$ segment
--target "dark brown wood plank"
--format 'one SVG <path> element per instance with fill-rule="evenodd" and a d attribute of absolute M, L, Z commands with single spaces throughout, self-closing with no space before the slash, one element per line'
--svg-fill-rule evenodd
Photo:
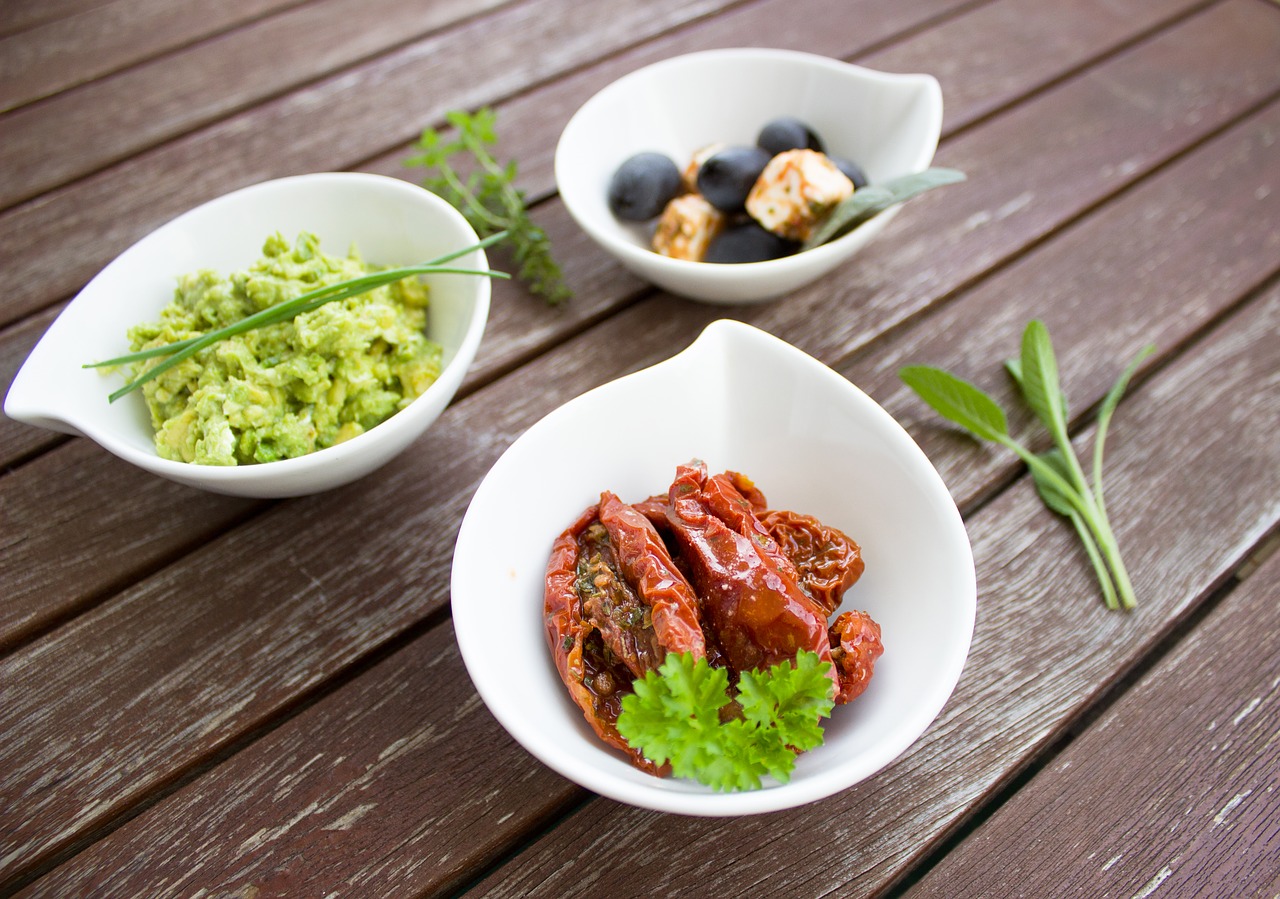
<path fill-rule="evenodd" d="M 500 7 L 510 0 L 439 0 L 425 6 L 396 0 L 323 0 L 291 8 L 45 100 L 0 117 L 0 126 L 10 135 L 0 146 L 0 208 L 9 206 L 183 133 L 398 46 Z M 204 19 L 185 8 L 165 13 L 178 26 Z M 306 133 L 329 132 L 345 126 L 327 114 L 322 125 L 311 121 Z M 78 34 L 63 39 L 69 50 L 81 51 L 84 42 Z M 28 41 L 33 31 L 8 40 Z M 61 73 L 61 61 L 54 57 L 51 63 Z"/>
<path fill-rule="evenodd" d="M 969 10 L 947 9 L 946 4 L 901 3 L 888 0 L 850 4 L 847 0 L 766 0 L 726 11 L 666 37 L 647 43 L 498 105 L 500 139 L 496 151 L 504 158 L 519 159 L 522 189 L 533 199 L 550 195 L 555 188 L 552 166 L 556 143 L 571 114 L 597 90 L 624 74 L 661 59 L 698 50 L 738 46 L 763 32 L 771 35 L 770 46 L 841 58 L 884 71 L 910 72 L 927 71 L 939 77 L 945 98 L 943 136 L 1060 78 L 1080 66 L 1099 59 L 1146 32 L 1207 4 L 1202 0 L 1164 0 L 1160 2 L 1087 0 L 1047 11 L 1042 0 L 996 0 Z M 412 152 L 412 144 L 404 144 L 362 165 L 361 169 L 391 176 L 413 177 L 401 164 Z M 1035 44 L 1031 52 L 987 54 L 981 48 L 1027 43 L 1027 33 L 1050 37 Z M 853 31 L 819 26 L 846 17 L 856 18 L 860 26 Z M 907 39 L 881 46 L 896 33 L 922 28 Z M 923 27 L 938 18 L 942 24 Z"/>
<path fill-rule="evenodd" d="M 190 0 L 119 0 L 105 4 L 51 3 L 37 15 L 23 3 L 3 5 L 20 7 L 0 17 L 0 29 L 9 31 L 21 26 L 19 33 L 0 38 L 0 112 L 41 99 L 176 48 L 296 4 L 302 0 L 223 0 L 217 3 L 203 3 Z"/>
<path fill-rule="evenodd" d="M 0 34 L 7 35 L 80 13 L 106 4 L 112 0 L 8 0 L 0 6 Z"/>
<path fill-rule="evenodd" d="M 125 599 L 127 607 L 149 607 L 152 615 L 164 616 L 182 594 L 182 585 L 219 577 L 227 584 L 222 597 L 182 597 L 184 611 L 202 621 L 194 631 L 182 620 L 163 625 L 165 650 L 183 658 L 198 652 L 206 641 L 218 646 L 241 645 L 251 639 L 252 653 L 279 659 L 279 667 L 313 683 L 325 666 L 336 666 L 357 649 L 348 648 L 349 621 L 362 616 L 361 640 L 370 640 L 379 632 L 391 632 L 444 599 L 441 595 L 405 597 L 415 584 L 445 584 L 450 547 L 412 539 L 411 534 L 453 534 L 471 488 L 452 491 L 441 485 L 474 482 L 506 443 L 542 412 L 585 387 L 670 353 L 707 311 L 703 308 L 657 298 L 609 321 L 557 352 L 531 363 L 518 378 L 503 379 L 454 406 L 441 420 L 441 429 L 428 437 L 423 450 L 435 446 L 438 461 L 398 460 L 389 481 L 369 479 L 362 490 L 354 488 L 309 500 L 294 513 L 294 504 L 275 510 L 265 519 L 226 538 L 222 545 L 194 558 L 160 583 L 148 583 Z M 1127 449 L 1128 455 L 1119 454 L 1118 466 L 1128 465 L 1129 475 L 1114 476 L 1117 508 L 1128 510 L 1123 520 L 1117 512 L 1117 525 L 1124 524 L 1129 535 L 1152 531 L 1132 564 L 1146 589 L 1140 625 L 1127 632 L 1100 611 L 1086 563 L 1077 556 L 1066 530 L 1045 515 L 1025 489 L 998 500 L 988 526 L 970 531 L 987 541 L 982 581 L 985 597 L 994 589 L 1001 602 L 1019 603 L 991 636 L 985 659 L 997 665 L 1008 627 L 1021 632 L 1038 618 L 1027 611 L 1048 585 L 1042 568 L 1046 559 L 1065 558 L 1063 578 L 1052 582 L 1062 593 L 1078 630 L 1101 627 L 1116 640 L 1102 642 L 1108 648 L 1073 675 L 1075 685 L 1106 679 L 1134 652 L 1138 633 L 1146 641 L 1186 603 L 1191 603 L 1256 533 L 1240 533 L 1241 522 L 1264 521 L 1273 512 L 1255 486 L 1265 486 L 1271 450 L 1260 415 L 1251 429 L 1194 451 L 1185 448 L 1187 464 L 1171 465 L 1169 458 L 1182 459 L 1183 446 L 1168 447 L 1169 455 L 1154 463 L 1145 454 L 1153 434 L 1168 426 L 1169 417 L 1148 422 L 1144 429 L 1133 426 L 1129 405 L 1125 405 L 1112 446 Z M 1175 253 L 1186 255 L 1188 268 L 1220 266 L 1237 274 L 1200 286 L 1199 294 L 1209 309 L 1226 310 L 1269 263 L 1259 262 L 1247 235 L 1257 232 L 1257 223 L 1280 220 L 1276 200 L 1262 206 L 1257 185 L 1274 176 L 1277 162 L 1267 152 L 1269 136 L 1280 123 L 1280 108 L 1271 108 L 1267 115 L 1249 121 L 1167 170 L 1116 205 L 1120 211 L 1096 229 L 1079 229 L 1099 249 L 1129 239 L 1134 250 L 1164 228 L 1154 213 L 1166 207 L 1171 194 L 1191 198 L 1217 196 L 1227 218 L 1217 221 L 1212 242 L 1190 226 L 1168 232 Z M 72 652 L 89 654 L 102 669 L 98 679 L 123 695 L 146 692 L 153 716 L 216 714 L 211 699 L 193 700 L 188 672 L 164 662 L 150 664 L 145 672 L 105 657 L 86 638 L 127 632 L 136 625 L 133 612 L 106 607 L 94 615 L 83 636 L 65 629 L 41 644 L 42 650 L 57 658 Z M 225 806 L 210 807 L 211 797 L 239 793 L 217 777 L 240 778 L 264 764 L 253 752 L 214 774 L 214 787 L 200 786 L 198 801 L 185 791 L 120 831 L 122 835 L 145 829 L 126 849 L 109 840 L 98 855 L 89 852 L 70 866 L 84 875 L 103 859 L 134 855 L 150 845 L 156 853 L 144 867 L 153 872 L 157 857 L 186 858 L 197 849 L 185 843 L 184 820 L 229 814 Z M 236 727 L 250 727 L 289 691 L 274 682 L 264 683 L 254 671 L 221 672 L 202 671 L 201 689 L 245 699 L 245 706 L 236 712 L 241 722 L 219 721 L 223 730 L 193 738 L 186 734 L 161 739 L 164 749 L 130 741 L 126 757 L 145 767 L 147 758 L 174 760 L 208 751 Z M 278 831 L 315 797 L 315 790 L 333 789 L 336 775 L 321 766 L 314 786 L 301 789 L 306 802 L 277 808 L 261 796 L 254 805 L 265 817 L 252 819 L 250 834 L 259 830 L 276 835 L 269 854 L 262 844 L 254 844 L 252 853 L 206 862 L 205 874 L 213 878 L 217 864 L 238 872 L 256 859 L 269 869 L 277 858 L 293 857 L 299 848 L 292 840 L 308 841 L 319 820 Z M 1170 523 L 1136 497 L 1152 479 L 1185 478 L 1188 485 L 1195 485 L 1200 471 L 1222 465 L 1212 454 L 1226 448 L 1259 447 L 1248 455 L 1250 469 L 1234 473 L 1230 484 L 1208 499 L 1189 489 L 1186 502 L 1195 508 Z M 376 578 L 362 577 L 342 553 L 378 552 L 380 546 L 364 535 L 372 508 L 392 497 L 404 508 L 418 511 L 403 527 L 403 536 L 387 533 L 389 542 L 402 547 L 403 568 L 386 567 L 380 558 L 371 564 L 382 573 Z M 212 573 L 217 559 L 250 557 L 242 551 L 253 532 L 263 532 L 262 541 L 301 527 L 303 531 L 276 550 L 294 558 L 306 554 L 308 571 L 269 572 L 265 563 L 255 576 L 241 572 Z M 1102 342 L 1091 356 L 1093 333 L 1068 332 L 1059 336 L 1074 400 L 1081 409 L 1101 396 L 1105 383 L 1083 392 L 1073 378 L 1078 367 L 1089 363 L 1104 370 L 1114 348 Z M 1128 334 L 1136 349 L 1151 321 L 1165 318 L 1170 307 L 1149 308 L 1144 302 L 1107 304 L 1094 317 L 1112 313 L 1109 330 Z M 1091 248 L 1072 244 L 1068 235 L 1044 245 L 1032 258 L 1044 256 L 1039 270 L 1041 279 L 1067 278 Z M 415 825 L 413 834 L 405 836 L 405 856 L 382 876 L 427 876 L 403 869 L 429 845 L 443 852 L 468 852 L 462 844 L 450 842 L 447 832 Z M 1027 752 L 1034 736 L 1077 708 L 1084 696 L 1065 689 L 1044 696 L 1051 705 L 1028 713 Z M 957 302 L 974 305 L 977 320 L 1011 303 L 1023 317 L 1034 311 L 1035 294 L 991 289 L 988 294 L 968 294 Z M 978 326 L 965 347 L 949 346 L 946 356 L 920 360 L 955 366 L 972 350 L 987 360 L 1002 358 L 1005 349 L 996 342 L 994 350 L 982 342 L 1003 335 L 987 334 Z M 490 794 L 502 781 L 475 788 L 467 774 L 459 791 L 436 797 L 442 807 L 487 806 L 496 801 Z M 1237 381 L 1187 391 L 1185 397 L 1171 402 L 1163 394 L 1151 416 L 1184 416 L 1183 402 L 1214 406 L 1219 394 L 1206 401 L 1204 391 L 1229 391 Z M 963 442 L 950 440 L 937 455 L 944 472 L 982 464 L 986 454 Z M 949 816 L 959 815 L 967 802 L 979 799 L 985 785 L 974 782 L 963 801 L 926 827 L 937 807 L 913 813 L 913 825 L 925 828 L 920 832 L 937 834 Z M 91 796 L 101 796 L 89 772 L 63 782 L 64 800 L 77 813 Z M 111 737 L 82 748 L 84 762 L 56 765 L 63 770 L 93 772 L 92 759 L 116 758 L 124 749 L 113 746 Z M 412 739 L 420 726 L 414 713 L 430 721 L 449 714 L 446 709 L 431 711 L 415 706 L 396 713 L 406 730 L 402 739 Z M 1133 269 L 1107 270 L 1116 293 L 1140 286 L 1143 273 Z M 345 718 L 365 703 L 341 691 L 315 708 L 337 703 L 343 711 L 321 712 Z M 354 581 L 383 588 L 377 597 L 365 600 L 350 596 L 338 585 Z M 986 762 L 985 787 L 1008 772 L 999 766 L 1018 763 L 1003 754 Z M 64 715 L 74 717 L 87 700 L 72 689 L 63 701 Z M 362 781 L 362 802 L 391 802 L 372 784 Z M 978 711 L 987 715 L 1007 715 L 1010 711 L 987 695 Z M 571 800 L 579 793 L 564 785 L 546 800 L 554 805 Z M 356 821 L 350 831 L 332 839 L 362 841 L 371 838 Z M 1172 316 L 1185 322 L 1184 339 L 1205 323 L 1203 318 Z M 1032 644 L 1037 652 L 1058 633 L 1057 621 Z M 505 754 L 493 762 L 500 771 L 522 770 L 517 752 L 515 761 L 507 763 Z M 305 728 L 301 735 L 281 737 L 302 746 L 314 742 L 314 731 Z M 999 480 L 1011 470 L 1007 459 L 988 471 L 988 478 Z M 1008 564 L 1011 548 L 1031 545 L 1032 540 L 1037 550 L 1017 555 L 1016 564 Z M 927 792 L 942 802 L 952 784 L 933 785 Z M 935 747 L 925 769 L 947 755 L 948 746 Z M 914 329 L 925 335 L 936 333 L 933 322 L 924 320 Z M 963 719 L 949 724 L 952 739 L 970 723 Z M 350 520 L 348 528 L 333 525 L 337 508 Z M 1178 377 L 1179 388 L 1199 375 L 1199 369 Z M 1202 533 L 1213 533 L 1217 542 L 1192 544 Z M 41 808 L 42 815 L 66 815 L 68 809 Z M 324 633 L 313 633 L 317 617 L 327 623 Z M 67 695 L 70 686 L 59 683 L 48 687 Z M 999 692 L 1003 684 L 998 681 L 983 688 Z M 849 801 L 864 802 L 867 796 L 859 791 Z M 127 802 L 130 795 L 117 793 L 112 801 Z M 509 807 L 519 807 L 521 801 L 509 794 Z M 1130 231 L 1147 232 L 1140 238 L 1125 237 Z M 635 820 L 627 818 L 616 826 L 631 827 Z M 336 585 L 322 593 L 316 583 Z M 530 393 L 528 384 L 538 384 L 544 389 Z M 96 707 L 92 712 L 100 717 L 108 712 Z M 369 686 L 374 695 L 386 686 Z M 950 758 L 951 773 L 960 762 Z M 61 730 L 65 722 L 47 725 Z M 129 730 L 123 723 L 112 731 Z M 1068 665 L 1049 652 L 1048 657 Z M 314 724 L 327 731 L 330 725 Z"/>
<path fill-rule="evenodd" d="M 497 149 L 500 158 L 520 160 L 521 186 L 531 197 L 544 197 L 554 191 L 551 162 L 557 137 L 574 111 L 602 85 L 650 61 L 701 48 L 741 45 L 779 20 L 794 24 L 777 35 L 780 45 L 844 58 L 945 11 L 946 4 L 913 4 L 909 7 L 892 0 L 872 0 L 858 4 L 859 29 L 854 34 L 813 26 L 847 12 L 845 0 L 768 0 L 736 8 L 645 44 L 505 102 L 498 107 L 502 139 Z M 558 208 L 547 223 L 557 255 L 565 260 L 570 279 L 579 290 L 580 300 L 551 316 L 538 302 L 528 302 L 512 285 L 496 284 L 495 313 L 476 370 L 482 378 L 555 341 L 555 335 L 599 316 L 605 306 L 642 289 L 594 249 L 578 228 Z M 0 466 L 61 439 L 38 429 L 0 418 Z M 44 328 L 26 323 L 0 335 L 0 383 L 8 383 Z M 414 178 L 416 174 L 401 164 L 411 153 L 411 144 L 406 143 L 359 168 L 395 177 Z M 1135 28 L 1147 21 L 1143 11 L 1175 16 L 1188 0 L 1143 1 L 1134 12 Z M 1073 5 L 1070 16 L 1092 21 L 1096 0 Z M 1009 14 L 1030 15 L 1036 11 L 1025 8 L 1026 0 L 1002 0 L 997 6 L 1010 5 Z M 1058 61 L 1065 68 L 1077 60 L 1066 58 Z M 1121 28 L 1113 37 L 1118 40 L 1128 32 Z"/>
<path fill-rule="evenodd" d="M 1197 14 L 1128 51 L 1055 86 L 989 121 L 988 126 L 959 134 L 942 147 L 934 164 L 952 166 L 968 173 L 969 182 L 912 200 L 890 227 L 879 247 L 893 251 L 862 257 L 814 289 L 797 292 L 783 304 L 765 307 L 754 321 L 769 330 L 800 314 L 822 323 L 800 345 L 819 358 L 868 342 L 874 335 L 908 320 L 939 299 L 937 283 L 943 271 L 952 290 L 1013 258 L 1019 249 L 1047 236 L 1093 205 L 1103 202 L 1171 158 L 1160 146 L 1177 132 L 1190 144 L 1231 119 L 1219 117 L 1229 108 L 1246 108 L 1275 94 L 1275 84 L 1259 71 L 1230 75 L 1218 67 L 1240 51 L 1260 61 L 1280 45 L 1280 17 L 1264 5 L 1231 1 Z M 821 317 L 833 289 L 844 295 L 843 315 Z"/>
<path fill-rule="evenodd" d="M 530 301 L 513 285 L 499 285 L 489 332 L 479 358 L 475 378 L 483 378 L 556 339 L 556 334 L 578 326 L 641 287 L 591 246 L 555 203 L 547 227 L 572 264 L 569 273 L 582 295 L 569 309 L 552 312 L 536 301 Z M 904 255 L 897 246 L 928 247 L 930 234 L 948 220 L 967 223 L 983 216 L 986 209 L 1007 204 L 1007 185 L 997 179 L 984 179 L 984 194 L 957 194 L 960 208 L 932 213 L 908 209 L 894 226 L 900 232 L 863 257 L 859 268 L 875 273 L 871 282 L 897 296 L 897 284 L 916 278 L 917 249 Z M 802 302 L 809 307 L 808 318 L 824 326 L 795 334 L 796 341 L 822 355 L 820 331 L 833 320 L 843 323 L 855 334 L 884 326 L 878 296 L 864 300 L 855 311 L 830 291 L 830 281 L 843 277 L 839 273 L 827 282 L 776 306 L 754 311 L 751 320 L 768 329 L 777 329 L 775 318 L 784 310 Z M 980 228 L 950 228 L 962 232 L 964 241 L 945 248 L 946 258 L 933 268 L 934 284 L 919 284 L 915 304 L 946 295 L 970 275 L 969 260 L 995 242 Z M 38 610 L 15 605 L 15 619 L 29 625 L 58 619 L 106 589 L 105 582 L 68 581 L 55 570 L 45 575 L 53 579 L 44 595 L 32 594 L 28 598 L 42 604 Z M 120 493 L 115 499 L 131 521 L 143 522 L 154 513 L 140 498 L 166 506 L 184 494 L 181 488 L 161 483 L 153 491 Z M 1068 146 L 1062 156 L 1044 155 L 1042 178 L 1060 179 L 1074 170 L 1079 200 L 1093 179 L 1092 169 L 1073 169 L 1074 158 Z M 1130 143 L 1146 142 L 1148 152 L 1169 154 L 1175 147 L 1162 147 L 1154 139 L 1165 135 L 1161 117 L 1150 121 L 1151 133 L 1139 131 L 1140 119 L 1131 118 Z M 1012 132 L 995 123 L 985 142 L 968 152 L 979 158 L 985 146 L 999 148 L 1026 124 L 1015 120 Z M 230 518 L 210 515 L 196 532 L 184 536 L 189 545 L 223 528 Z M 1043 121 L 1050 122 L 1083 104 L 1068 100 L 1060 106 L 1046 108 Z M 30 504 L 19 498 L 27 490 L 39 496 L 39 488 L 8 484 L 15 508 Z M 142 570 L 155 563 L 149 555 L 129 555 L 130 563 Z M 1155 57 L 1155 65 L 1163 66 L 1166 56 L 1184 49 L 1178 42 Z M 1066 202 L 1057 211 L 1058 221 L 1073 214 L 1079 207 Z M 1091 109 L 1095 116 L 1107 116 L 1116 110 L 1103 105 Z M 1209 16 L 1204 27 L 1220 27 L 1225 17 Z M 31 432 L 31 428 L 5 420 L 3 428 Z M 81 449 L 77 457 L 92 465 L 93 451 Z M 1124 58 L 1111 63 L 1123 73 L 1132 65 Z M 1187 57 L 1186 72 L 1194 72 L 1195 57 Z M 1011 232 L 1005 231 L 1006 252 L 1012 251 Z M 32 539 L 43 546 L 57 534 Z M 1077 128 L 1088 130 L 1090 119 L 1079 119 Z M 955 43 L 957 51 L 969 55 L 967 45 Z M 118 583 L 119 572 L 112 572 L 110 583 Z M 1139 68 L 1135 78 L 1150 78 Z M 985 190 L 997 192 L 990 200 Z"/>
<path fill-rule="evenodd" d="M 0 652 L 134 580 L 261 507 L 264 503 L 216 495 L 167 483 L 82 441 L 75 441 L 54 452 L 45 454 L 25 465 L 21 479 L 28 489 L 13 491 L 8 488 L 17 478 L 0 479 L 0 503 L 4 524 L 0 544 L 0 583 L 5 584 L 5 601 L 0 604 Z"/>
<path fill-rule="evenodd" d="M 183 801 L 205 810 L 184 826 L 192 840 L 175 857 L 137 847 L 136 855 L 77 857 L 75 871 L 59 871 L 34 885 L 29 896 L 56 896 L 87 889 L 98 896 L 127 895 L 141 884 L 149 897 L 192 895 L 202 888 L 233 893 L 242 885 L 255 887 L 264 895 L 325 895 L 342 883 L 356 895 L 418 895 L 424 889 L 439 894 L 465 881 L 469 871 L 509 846 L 532 821 L 554 819 L 576 797 L 551 770 L 528 762 L 527 755 L 486 712 L 464 671 L 451 628 L 447 624 L 432 631 L 351 684 L 358 705 L 348 708 L 316 707 L 300 716 L 295 726 L 270 735 L 249 757 L 236 757 L 231 768 L 196 781 L 183 791 Z M 488 805 L 453 808 L 441 798 L 460 791 L 494 794 Z M 514 814 L 495 785 L 491 764 L 509 772 L 503 787 L 522 796 L 520 814 Z M 282 814 L 269 817 L 259 803 L 266 794 Z M 227 859 L 241 858 L 242 873 L 230 875 Z M 300 850 L 287 856 L 278 851 L 285 843 Z"/>
<path fill-rule="evenodd" d="M 1040 751 L 1124 671 L 1159 643 L 1163 630 L 1210 594 L 1280 517 L 1280 450 L 1270 433 L 1280 410 L 1280 391 L 1255 391 L 1255 385 L 1280 369 L 1280 288 L 1231 319 L 1131 398 L 1116 420 L 1126 439 L 1111 456 L 1109 506 L 1127 514 L 1117 528 L 1142 604 L 1132 616 L 1102 610 L 1089 567 L 1075 555 L 1068 529 L 1047 515 L 1027 480 L 1002 494 L 967 521 L 977 561 L 980 592 L 978 620 L 967 668 L 947 708 L 916 746 L 882 773 L 831 799 L 790 812 L 728 823 L 657 814 L 598 799 L 478 884 L 475 893 L 493 897 L 580 892 L 607 895 L 640 881 L 654 894 L 693 894 L 700 891 L 782 894 L 877 893 L 906 873 L 918 855 Z M 586 871 L 575 862 L 589 845 L 592 864 Z"/>
<path fill-rule="evenodd" d="M 1122 668 L 1152 646 L 1164 625 L 1203 597 L 1258 535 L 1250 523 L 1280 514 L 1267 494 L 1280 487 L 1280 453 L 1265 426 L 1280 393 L 1256 393 L 1239 429 L 1222 428 L 1240 409 L 1235 399 L 1263 372 L 1276 370 L 1278 346 L 1266 337 L 1280 322 L 1280 290 L 1274 289 L 1134 393 L 1116 422 L 1125 440 L 1112 459 L 1113 507 L 1137 510 L 1120 537 L 1143 550 L 1134 569 L 1145 603 L 1132 617 L 1102 611 L 1086 564 L 1063 565 L 1051 580 L 1043 575 L 1047 562 L 1070 555 L 1071 534 L 1045 513 L 1026 482 L 998 498 L 970 519 L 982 588 L 978 631 L 969 665 L 949 708 L 916 748 L 883 774 L 832 799 L 792 812 L 726 822 L 647 813 L 595 800 L 479 886 L 484 895 L 600 895 L 642 882 L 651 894 L 689 894 L 700 889 L 817 895 L 833 888 L 867 893 L 902 871 L 917 848 L 976 802 Z M 521 817 L 531 826 L 584 795 L 525 756 L 467 696 L 465 675 L 445 627 L 432 632 L 39 881 L 35 894 L 55 895 L 93 885 L 106 895 L 262 888 L 316 889 L 342 881 L 372 893 L 453 889 L 459 875 L 514 840 Z M 1187 430 L 1163 451 L 1181 465 L 1149 459 L 1174 422 L 1194 421 L 1217 439 L 1201 440 Z M 1188 507 L 1164 519 L 1138 501 L 1146 493 L 1182 492 Z M 639 309 L 603 328 L 634 334 Z M 1218 484 L 1223 459 L 1240 454 L 1244 460 Z M 471 408 L 490 401 L 495 388 L 462 404 Z M 573 359 L 591 359 L 589 334 Z"/>
<path fill-rule="evenodd" d="M 982 897 L 1013 894 L 1090 896 L 1105 899 L 1148 895 L 1237 897 L 1271 895 L 1280 875 L 1280 792 L 1275 788 L 1280 755 L 1275 722 L 1280 721 L 1280 608 L 1275 591 L 1280 579 L 1280 555 L 1274 556 L 1235 590 L 1160 663 L 977 830 L 906 894 L 911 897 Z M 1035 849 L 1046 844 L 1058 847 L 1050 854 Z M 1273 370 L 1269 390 L 1280 388 Z"/>
<path fill-rule="evenodd" d="M 61 309 L 60 305 L 23 320 L 12 327 L 0 332 L 0 382 L 5 393 L 33 347 L 47 329 Z M 0 469 L 6 468 L 17 460 L 62 440 L 61 436 L 11 420 L 6 416 L 0 415 Z"/>

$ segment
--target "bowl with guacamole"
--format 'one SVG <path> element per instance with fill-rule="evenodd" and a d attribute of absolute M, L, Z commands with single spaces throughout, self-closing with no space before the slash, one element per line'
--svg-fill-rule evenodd
<path fill-rule="evenodd" d="M 280 179 L 251 186 L 208 202 L 166 224 L 123 253 L 87 285 L 51 326 L 17 374 L 5 400 L 5 413 L 18 420 L 90 438 L 130 463 L 189 486 L 235 495 L 281 497 L 317 492 L 353 481 L 382 465 L 420 436 L 452 399 L 478 348 L 488 316 L 491 280 L 481 275 L 438 272 L 397 277 L 397 269 L 446 256 L 478 243 L 475 232 L 449 204 L 420 187 L 393 178 L 361 173 L 322 173 Z M 171 352 L 102 369 L 84 366 L 201 338 L 257 314 L 280 319 L 224 337 L 165 367 Z M 448 263 L 459 269 L 488 270 L 484 249 L 473 249 Z M 333 296 L 357 278 L 376 285 L 353 295 Z M 121 396 L 122 387 L 143 374 L 146 382 Z M 320 297 L 285 317 L 281 311 Z"/>

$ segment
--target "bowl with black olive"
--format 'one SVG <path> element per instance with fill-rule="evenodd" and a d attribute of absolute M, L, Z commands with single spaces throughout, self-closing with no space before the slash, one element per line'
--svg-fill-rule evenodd
<path fill-rule="evenodd" d="M 775 49 L 743 48 L 696 52 L 643 67 L 606 86 L 582 106 L 565 127 L 556 149 L 555 170 L 559 192 L 572 217 L 596 243 L 635 274 L 677 295 L 722 305 L 777 299 L 831 272 L 878 235 L 899 209 L 891 202 L 853 218 L 841 215 L 860 192 L 869 200 L 882 184 L 898 184 L 927 170 L 936 149 L 942 122 L 942 91 L 933 76 L 884 73 L 813 54 Z"/>

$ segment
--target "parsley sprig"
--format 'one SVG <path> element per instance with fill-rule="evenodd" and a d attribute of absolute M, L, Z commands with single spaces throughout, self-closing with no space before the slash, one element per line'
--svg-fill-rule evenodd
<path fill-rule="evenodd" d="M 633 693 L 624 697 L 617 723 L 619 734 L 656 764 L 669 763 L 674 776 L 695 779 L 720 791 L 758 789 L 765 775 L 785 784 L 794 768 L 797 752 L 812 749 L 824 741 L 820 719 L 829 715 L 833 707 L 830 665 L 823 663 L 815 652 L 798 652 L 794 665 L 784 661 L 765 670 L 741 672 L 735 699 L 741 717 L 730 717 L 734 704 L 730 697 L 728 673 L 686 653 L 669 653 L 657 672 L 651 672 L 633 682 Z"/>
<path fill-rule="evenodd" d="M 558 304 L 572 297 L 560 267 L 553 257 L 548 236 L 528 215 L 524 192 L 516 187 L 517 164 L 513 159 L 502 166 L 489 150 L 498 141 L 495 130 L 496 114 L 491 108 L 482 108 L 473 113 L 457 110 L 446 113 L 446 119 L 456 132 L 452 140 L 433 128 L 425 129 L 417 145 L 420 153 L 405 160 L 405 166 L 420 166 L 430 170 L 422 184 L 456 207 L 481 237 L 500 231 L 509 231 L 515 259 L 519 266 L 518 277 L 527 284 L 532 292 L 542 296 L 551 304 Z M 462 166 L 468 170 L 464 175 L 455 164 L 456 159 L 470 157 Z"/>
<path fill-rule="evenodd" d="M 1051 435 L 1055 447 L 1037 455 L 1009 434 L 1005 413 L 991 397 L 977 387 L 945 371 L 928 366 L 905 366 L 899 376 L 920 398 L 943 417 L 964 428 L 979 439 L 995 442 L 1011 450 L 1028 466 L 1041 499 L 1050 510 L 1070 520 L 1096 573 L 1107 608 L 1131 610 L 1136 604 L 1133 588 L 1107 515 L 1102 476 L 1104 446 L 1112 416 L 1135 371 L 1156 349 L 1147 345 L 1117 379 L 1100 406 L 1093 447 L 1092 487 L 1074 450 L 1068 430 L 1068 402 L 1059 382 L 1057 362 L 1046 326 L 1035 319 L 1024 329 L 1020 357 L 1004 363 L 1026 402 Z"/>

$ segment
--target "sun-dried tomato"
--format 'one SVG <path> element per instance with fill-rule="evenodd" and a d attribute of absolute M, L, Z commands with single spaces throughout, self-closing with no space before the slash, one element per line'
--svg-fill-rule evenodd
<path fill-rule="evenodd" d="M 760 516 L 763 525 L 797 569 L 802 588 L 821 605 L 829 617 L 839 607 L 843 594 L 863 574 L 864 566 L 859 545 L 842 532 L 808 515 L 789 511 L 771 510 Z"/>
<path fill-rule="evenodd" d="M 624 752 L 636 767 L 654 774 L 666 773 L 628 745 L 616 729 L 622 698 L 631 692 L 634 679 L 659 667 L 667 652 L 688 652 L 728 671 L 733 684 L 742 671 L 794 660 L 798 651 L 810 650 L 830 664 L 836 702 L 847 702 L 865 690 L 882 649 L 879 626 L 865 612 L 845 612 L 828 624 L 845 591 L 863 572 L 860 548 L 850 537 L 804 514 L 769 509 L 764 495 L 747 476 L 732 471 L 709 477 L 701 461 L 679 467 L 668 492 L 629 505 L 608 491 L 554 542 L 545 580 L 545 630 L 561 677 L 591 726 L 605 743 Z"/>
<path fill-rule="evenodd" d="M 563 682 L 592 727 L 604 742 L 626 752 L 637 767 L 655 773 L 656 766 L 628 746 L 615 727 L 623 696 L 632 691 L 632 680 L 659 666 L 668 651 L 689 652 L 696 657 L 705 656 L 705 645 L 695 593 L 676 567 L 653 525 L 641 514 L 606 491 L 599 504 L 589 508 L 555 541 L 546 574 L 544 604 L 547 637 Z"/>
<path fill-rule="evenodd" d="M 864 611 L 850 611 L 840 614 L 831 625 L 830 636 L 832 651 L 838 674 L 836 703 L 847 703 L 862 693 L 872 678 L 875 660 L 880 657 L 884 649 L 881 640 L 881 627 Z"/>
<path fill-rule="evenodd" d="M 792 566 L 763 546 L 772 540 L 755 519 L 749 502 L 725 479 L 707 479 L 705 467 L 701 463 L 681 466 L 670 489 L 667 514 L 708 622 L 733 671 L 761 668 L 793 659 L 800 650 L 813 651 L 826 662 L 832 658 L 824 611 L 800 589 Z M 716 509 L 731 518 L 732 525 L 716 514 Z"/>

